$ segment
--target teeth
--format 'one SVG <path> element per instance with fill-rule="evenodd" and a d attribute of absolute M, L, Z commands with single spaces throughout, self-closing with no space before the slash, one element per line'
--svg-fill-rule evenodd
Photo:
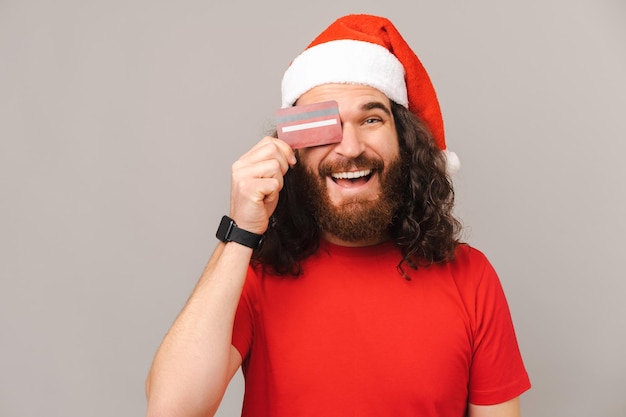
<path fill-rule="evenodd" d="M 371 170 L 367 169 L 369 170 L 363 170 L 359 171 L 349 172 L 333 173 L 332 176 L 335 179 L 354 179 L 362 177 L 364 177 L 371 174 Z"/>

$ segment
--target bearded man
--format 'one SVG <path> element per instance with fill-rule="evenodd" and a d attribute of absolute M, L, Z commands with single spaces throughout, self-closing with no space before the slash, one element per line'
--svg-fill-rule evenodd
<path fill-rule="evenodd" d="M 221 240 L 186 305 L 159 348 L 147 381 L 148 416 L 182 416 L 213 415 L 232 377 L 241 366 L 245 377 L 244 416 L 520 416 L 519 396 L 530 388 L 506 300 L 496 273 L 482 253 L 459 240 L 460 224 L 453 214 L 454 193 L 449 174 L 459 163 L 446 148 L 441 114 L 433 87 L 419 60 L 388 19 L 375 16 L 351 15 L 338 19 L 324 31 L 291 63 L 283 78 L 283 108 L 337 101 L 342 130 L 341 142 L 293 150 L 287 143 L 272 136 L 265 137 L 233 164 L 230 213 L 222 219 L 217 235 Z"/>

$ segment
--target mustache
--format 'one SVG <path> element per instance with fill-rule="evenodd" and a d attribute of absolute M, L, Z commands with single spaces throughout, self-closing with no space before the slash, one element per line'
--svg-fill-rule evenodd
<path fill-rule="evenodd" d="M 360 155 L 355 158 L 338 158 L 321 163 L 318 170 L 321 177 L 330 175 L 332 173 L 348 171 L 352 169 L 370 169 L 374 171 L 381 171 L 384 167 L 384 163 L 381 159 L 369 157 L 364 155 Z"/>

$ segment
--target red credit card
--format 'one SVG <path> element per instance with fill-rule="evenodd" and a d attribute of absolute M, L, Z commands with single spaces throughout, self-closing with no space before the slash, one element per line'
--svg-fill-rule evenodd
<path fill-rule="evenodd" d="M 338 104 L 335 100 L 280 109 L 276 111 L 275 116 L 276 126 L 278 138 L 289 144 L 293 149 L 323 145 L 340 142 L 342 138 L 342 133 L 341 122 L 339 116 Z"/>

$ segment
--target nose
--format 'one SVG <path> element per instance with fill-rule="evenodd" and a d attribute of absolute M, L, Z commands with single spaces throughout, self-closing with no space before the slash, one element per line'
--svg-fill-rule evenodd
<path fill-rule="evenodd" d="M 352 124 L 348 123 L 342 123 L 342 140 L 335 146 L 334 151 L 339 154 L 347 158 L 352 158 L 356 157 L 360 155 L 364 152 L 365 147 L 363 142 L 359 138 L 358 131 Z"/>

